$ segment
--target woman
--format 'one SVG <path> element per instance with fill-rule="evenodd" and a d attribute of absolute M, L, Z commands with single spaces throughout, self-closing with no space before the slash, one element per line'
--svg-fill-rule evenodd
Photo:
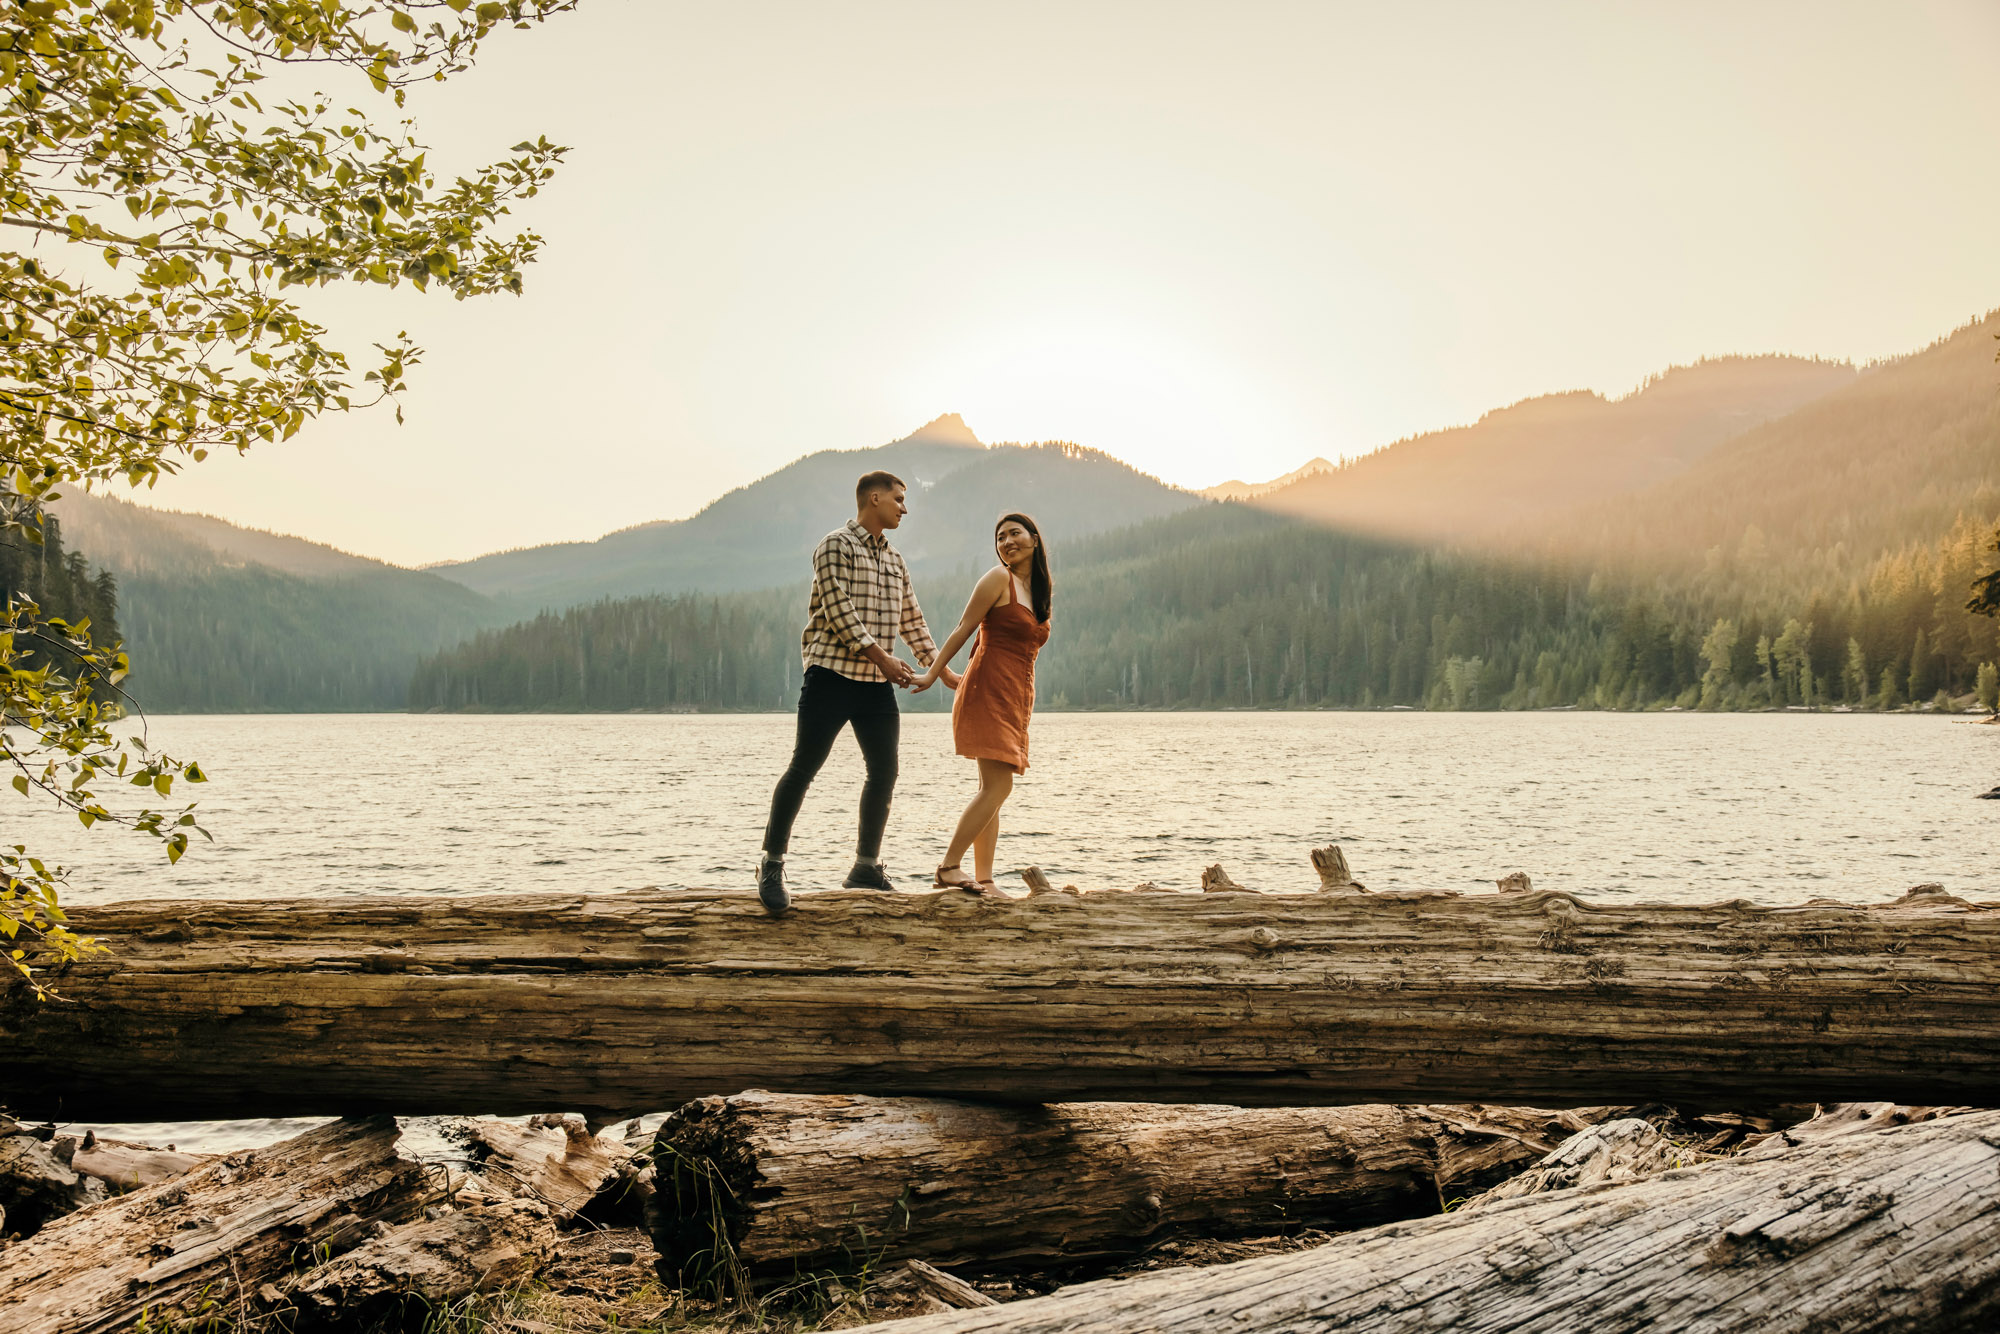
<path fill-rule="evenodd" d="M 914 689 L 922 690 L 938 679 L 957 652 L 977 630 L 978 643 L 958 688 L 952 714 L 956 753 L 975 760 L 979 769 L 979 789 L 962 815 L 933 881 L 937 887 L 956 887 L 973 892 L 993 890 L 999 811 L 1010 793 L 1013 777 L 1028 768 L 1028 726 L 1034 702 L 1034 659 L 1049 636 L 1052 584 L 1045 548 L 1035 522 L 1026 514 L 1008 513 L 997 522 L 993 541 L 1000 564 L 978 580 L 961 620 Z M 968 846 L 974 850 L 976 877 L 966 875 L 961 864 Z"/>

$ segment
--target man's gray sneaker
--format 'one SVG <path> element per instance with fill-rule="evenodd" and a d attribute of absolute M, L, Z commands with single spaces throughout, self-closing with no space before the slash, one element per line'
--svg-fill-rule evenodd
<path fill-rule="evenodd" d="M 784 866 L 781 860 L 765 860 L 760 864 L 758 876 L 758 894 L 763 905 L 773 916 L 782 915 L 790 906 L 790 898 L 784 882 Z"/>
<path fill-rule="evenodd" d="M 889 878 L 884 867 L 878 862 L 872 863 L 857 862 L 843 881 L 843 888 L 863 888 L 889 892 L 894 892 L 895 887 Z"/>

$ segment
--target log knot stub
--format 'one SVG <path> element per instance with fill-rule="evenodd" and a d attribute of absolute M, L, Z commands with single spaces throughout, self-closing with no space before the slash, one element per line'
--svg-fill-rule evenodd
<path fill-rule="evenodd" d="M 1347 894 L 1367 893 L 1365 886 L 1354 880 L 1345 856 L 1338 844 L 1330 844 L 1311 851 L 1310 860 L 1319 877 L 1322 891 Z"/>
<path fill-rule="evenodd" d="M 1520 1282 L 1537 1274 L 1567 1252 L 1548 1237 L 1530 1227 L 1523 1227 L 1518 1233 L 1485 1253 L 1482 1258 L 1486 1265 L 1508 1282 Z"/>
<path fill-rule="evenodd" d="M 1245 892 L 1245 887 L 1234 881 L 1220 863 L 1207 867 L 1201 874 L 1200 883 L 1202 890 L 1209 893 L 1230 892 Z"/>
<path fill-rule="evenodd" d="M 1817 1185 L 1776 1207 L 1754 1213 L 1728 1225 L 1707 1252 L 1709 1264 L 1724 1267 L 1762 1258 L 1791 1259 L 1891 1209 L 1896 1202 L 1893 1193 L 1862 1183 L 1842 1179 Z"/>

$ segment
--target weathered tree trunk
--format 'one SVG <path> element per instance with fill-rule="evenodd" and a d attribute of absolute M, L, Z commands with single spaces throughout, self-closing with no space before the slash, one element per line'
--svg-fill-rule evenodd
<path fill-rule="evenodd" d="M 50 1223 L 34 1237 L 0 1251 L 0 1334 L 94 1334 L 126 1328 L 149 1309 L 158 1314 L 197 1299 L 215 1301 L 226 1311 L 258 1312 L 257 1290 L 321 1248 L 337 1254 L 368 1239 L 385 1222 L 406 1219 L 420 1207 L 425 1189 L 422 1167 L 396 1156 L 397 1127 L 387 1116 L 331 1123 L 272 1147 L 226 1155 L 174 1180 L 99 1203 Z"/>
<path fill-rule="evenodd" d="M 19 1111 L 107 1119 L 395 1112 L 649 1111 L 750 1088 L 1051 1101 L 1163 1101 L 1275 1106 L 1463 1100 L 1532 1105 L 1653 1102 L 1734 1107 L 1789 1101 L 2000 1102 L 2000 911 L 1929 893 L 1883 907 L 1587 904 L 1556 892 L 1456 897 L 1386 894 L 1046 893 L 1019 900 L 956 894 L 811 893 L 776 921 L 745 891 L 621 895 L 127 904 L 77 910 L 78 925 L 112 950 L 59 979 L 72 1004 L 16 1004 L 0 1018 L 0 1061 Z"/>
<path fill-rule="evenodd" d="M 901 1334 L 1141 1334 L 1367 1331 L 1377 1334 L 1495 1331 L 1552 1334 L 1698 1329 L 1707 1334 L 1936 1334 L 1992 1327 L 2000 1317 L 2000 1111 L 1838 1138 L 1762 1160 L 1725 1160 L 1623 1186 L 1556 1191 L 1480 1210 L 1370 1229 L 1311 1251 L 1204 1269 L 1180 1269 L 1070 1288 L 1042 1299 L 874 1326 Z"/>
<path fill-rule="evenodd" d="M 1124 1256 L 1173 1235 L 1228 1236 L 1294 1225 L 1354 1226 L 1427 1215 L 1530 1164 L 1591 1120 L 1591 1114 L 1457 1106 L 1282 1109 L 1089 1103 L 1017 1108 L 938 1100 L 751 1094 L 689 1103 L 663 1124 L 656 1139 L 655 1245 L 669 1264 L 697 1274 L 731 1258 L 752 1274 L 912 1257 L 989 1268 Z"/>

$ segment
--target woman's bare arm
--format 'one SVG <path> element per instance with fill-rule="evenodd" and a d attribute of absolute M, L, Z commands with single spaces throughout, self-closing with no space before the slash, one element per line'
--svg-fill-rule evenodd
<path fill-rule="evenodd" d="M 939 649 L 929 669 L 911 685 L 913 690 L 919 690 L 933 684 L 946 670 L 951 659 L 964 647 L 985 617 L 1005 596 L 1010 575 L 1006 567 L 996 566 L 981 577 L 975 585 L 960 621 Z"/>

